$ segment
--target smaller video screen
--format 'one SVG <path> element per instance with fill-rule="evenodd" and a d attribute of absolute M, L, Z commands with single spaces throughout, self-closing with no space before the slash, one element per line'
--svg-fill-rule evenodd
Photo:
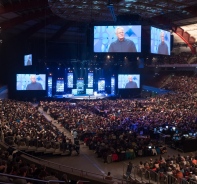
<path fill-rule="evenodd" d="M 118 77 L 118 89 L 129 89 L 140 88 L 140 75 L 138 74 L 119 74 Z"/>
<path fill-rule="evenodd" d="M 32 54 L 26 54 L 28 55 L 24 55 L 24 66 L 31 66 L 32 64 Z"/>
<path fill-rule="evenodd" d="M 45 90 L 46 88 L 46 74 L 16 74 L 16 90 Z"/>

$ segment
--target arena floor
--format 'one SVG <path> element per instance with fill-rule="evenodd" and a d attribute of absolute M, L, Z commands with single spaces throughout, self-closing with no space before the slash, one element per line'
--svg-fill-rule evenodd
<path fill-rule="evenodd" d="M 84 145 L 81 141 L 80 149 L 80 153 L 78 156 L 74 150 L 71 156 L 66 156 L 42 157 L 42 159 L 59 164 L 63 166 L 63 165 L 67 167 L 73 168 L 77 169 L 74 172 L 77 170 L 91 172 L 89 173 L 93 173 L 104 176 L 110 171 L 113 178 L 122 179 L 123 175 L 130 160 L 120 161 L 121 162 L 104 163 L 102 158 L 97 158 L 97 156 L 93 150 L 89 150 L 88 146 Z M 71 134 L 59 124 L 55 121 L 48 115 L 40 109 L 45 117 L 49 120 L 52 120 L 52 123 L 62 132 L 73 141 L 73 138 Z M 178 156 L 176 155 L 180 154 L 184 156 L 189 155 L 195 153 L 183 153 L 177 150 L 167 147 L 167 153 L 162 154 L 161 156 L 165 158 L 167 158 L 168 155 L 172 156 L 173 155 Z M 140 164 L 139 163 L 141 160 L 142 162 L 149 161 L 150 158 L 155 159 L 160 157 L 160 155 L 155 156 L 143 157 L 138 157 L 130 161 L 136 166 Z"/>
<path fill-rule="evenodd" d="M 97 157 L 93 150 L 89 150 L 89 148 L 85 145 L 81 144 L 80 149 L 80 155 L 77 155 L 74 151 L 71 156 L 65 156 L 49 158 L 43 158 L 49 161 L 57 163 L 61 165 L 65 165 L 68 167 L 76 168 L 80 170 L 82 170 L 101 175 L 106 175 L 108 171 L 110 171 L 112 176 L 112 177 L 120 179 L 122 179 L 124 173 L 127 165 L 130 160 L 120 161 L 121 162 L 104 163 L 102 159 Z M 135 165 L 139 165 L 139 162 L 142 161 L 142 162 L 149 161 L 150 158 L 154 159 L 160 157 L 160 155 L 156 156 L 142 157 L 138 157 L 130 161 Z M 182 153 L 176 150 L 171 148 L 167 148 L 168 152 L 161 155 L 165 158 L 169 155 L 173 155 L 177 156 L 178 154 L 185 155 L 189 155 L 192 153 Z"/>

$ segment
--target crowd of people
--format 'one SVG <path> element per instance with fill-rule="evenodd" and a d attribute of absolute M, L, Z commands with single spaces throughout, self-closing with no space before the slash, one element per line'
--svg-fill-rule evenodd
<path fill-rule="evenodd" d="M 134 152 L 135 156 L 142 155 L 149 155 L 154 154 L 153 148 L 159 151 L 155 151 L 158 153 L 164 151 L 157 149 L 161 147 L 160 143 L 150 140 L 150 132 L 153 131 L 159 127 L 175 127 L 183 134 L 188 131 L 193 132 L 197 131 L 196 122 L 197 124 L 197 114 L 196 109 L 197 105 L 195 96 L 196 90 L 195 82 L 197 77 L 185 76 L 173 76 L 164 87 L 174 92 L 151 98 L 140 100 L 116 99 L 118 100 L 100 100 L 94 101 L 84 100 L 71 105 L 67 102 L 41 102 L 40 105 L 53 117 L 66 128 L 71 131 L 73 130 L 77 130 L 79 137 L 93 150 L 106 161 L 106 156 L 114 153 L 119 154 L 118 159 L 122 160 L 121 153 L 126 157 L 126 152 Z M 170 128 L 171 134 L 176 133 Z M 163 131 L 168 131 L 164 129 Z"/>
<path fill-rule="evenodd" d="M 46 183 L 44 181 L 53 180 L 58 181 L 53 183 L 55 184 L 59 184 L 58 180 L 65 181 L 65 184 L 68 183 L 68 179 L 66 174 L 60 175 L 59 177 L 57 172 L 47 170 L 46 166 L 42 165 L 29 163 L 24 160 L 21 156 L 21 153 L 14 149 L 10 147 L 6 150 L 0 150 L 0 174 L 6 174 L 16 176 L 16 177 L 12 177 L 5 175 L 1 175 L 0 178 L 0 182 L 3 183 L 25 184 L 42 184 Z M 31 178 L 34 179 L 36 180 L 31 180 Z M 25 177 L 27 177 L 26 178 L 22 178 L 23 177 Z M 28 178 L 30 179 L 25 179 Z"/>
<path fill-rule="evenodd" d="M 182 52 L 178 54 L 172 54 L 172 55 L 167 57 L 165 56 L 158 56 L 155 61 L 154 59 L 153 62 L 150 64 L 154 64 L 152 63 L 160 65 L 165 64 L 196 64 L 196 63 L 195 59 L 194 62 L 190 63 L 188 63 L 189 59 L 192 58 L 192 53 L 184 52 Z"/>
<path fill-rule="evenodd" d="M 155 173 L 159 174 L 160 180 L 162 177 L 165 178 L 165 175 L 169 175 L 172 176 L 172 177 L 168 179 L 172 184 L 174 180 L 174 184 L 177 179 L 178 183 L 181 183 L 181 180 L 189 181 L 193 181 L 196 182 L 197 180 L 197 156 L 192 154 L 185 156 L 184 156 L 180 154 L 177 155 L 169 155 L 165 157 L 161 156 L 160 156 L 159 160 L 158 158 L 154 159 L 150 158 L 150 159 L 144 162 L 140 161 L 139 165 L 137 167 L 139 168 L 138 173 L 138 174 L 142 174 L 143 173 L 147 170 L 152 171 L 151 174 L 152 175 Z M 153 179 L 155 178 L 153 177 L 152 177 Z"/>
<path fill-rule="evenodd" d="M 42 115 L 38 108 L 41 108 L 49 115 L 73 134 L 75 139 L 81 139 L 89 148 L 94 151 L 97 156 L 103 158 L 104 162 L 118 161 L 126 159 L 132 159 L 138 156 L 156 155 L 166 152 L 166 148 L 162 146 L 161 142 L 157 139 L 153 139 L 157 129 L 163 126 L 163 131 L 171 131 L 171 134 L 176 133 L 172 129 L 166 130 L 165 127 L 176 127 L 181 135 L 187 132 L 197 132 L 197 103 L 196 99 L 197 87 L 196 88 L 197 79 L 195 76 L 183 75 L 172 76 L 164 87 L 172 92 L 151 98 L 141 99 L 121 99 L 111 100 L 105 99 L 91 100 L 87 99 L 72 103 L 71 102 L 45 101 L 41 101 L 37 107 L 33 107 L 31 103 L 27 102 L 21 102 L 10 100 L 0 100 L 0 106 L 1 138 L 9 143 L 10 141 L 18 145 L 38 146 L 52 147 L 61 144 L 63 149 L 68 149 L 70 140 Z M 165 168 L 169 169 L 167 163 Z"/>
<path fill-rule="evenodd" d="M 35 147 L 43 147 L 47 149 L 52 148 L 61 148 L 63 152 L 67 149 L 70 150 L 71 155 L 73 144 L 69 138 L 64 135 L 64 133 L 59 131 L 57 127 L 52 124 L 52 122 L 48 121 L 38 109 L 28 102 L 24 102 L 12 100 L 0 100 L 0 135 L 1 141 L 6 143 L 10 146 L 8 150 L 0 150 L 0 173 L 11 174 L 16 176 L 27 177 L 42 180 L 57 180 L 62 179 L 66 182 L 66 178 L 58 178 L 54 172 L 47 172 L 45 167 L 36 164 L 31 165 L 25 162 L 21 157 L 21 152 L 16 151 L 20 146 Z M 22 179 L 12 179 L 6 176 L 0 176 L 0 182 L 26 183 L 29 181 Z M 37 184 L 38 181 L 34 182 Z"/>
<path fill-rule="evenodd" d="M 12 144 L 32 146 L 37 146 L 39 147 L 44 146 L 49 148 L 50 147 L 66 137 L 60 131 L 39 112 L 37 108 L 33 107 L 31 103 L 27 102 L 22 102 L 10 100 L 2 100 L 4 101 L 0 101 L 1 110 L 1 120 L 0 118 L 1 124 L 1 135 L 5 141 L 6 142 Z"/>

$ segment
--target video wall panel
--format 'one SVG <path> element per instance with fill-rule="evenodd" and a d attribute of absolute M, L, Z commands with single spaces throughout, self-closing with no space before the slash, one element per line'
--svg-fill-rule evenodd
<path fill-rule="evenodd" d="M 57 79 L 56 82 L 56 92 L 64 92 L 64 79 Z"/>
<path fill-rule="evenodd" d="M 88 73 L 88 88 L 93 88 L 93 73 Z"/>
<path fill-rule="evenodd" d="M 68 74 L 67 72 L 67 88 L 73 88 L 73 72 L 69 72 Z"/>
<path fill-rule="evenodd" d="M 105 91 L 105 79 L 99 79 L 98 82 L 98 91 Z"/>

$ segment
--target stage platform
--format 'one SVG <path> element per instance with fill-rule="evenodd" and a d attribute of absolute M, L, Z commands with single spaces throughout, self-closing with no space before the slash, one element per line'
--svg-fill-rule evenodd
<path fill-rule="evenodd" d="M 78 95 L 68 94 L 62 94 L 60 95 L 54 95 L 53 98 L 63 99 L 61 98 L 69 99 L 84 100 L 95 100 L 108 98 L 113 97 L 115 97 L 115 95 L 107 94 L 100 94 L 92 95 L 82 94 Z"/>

